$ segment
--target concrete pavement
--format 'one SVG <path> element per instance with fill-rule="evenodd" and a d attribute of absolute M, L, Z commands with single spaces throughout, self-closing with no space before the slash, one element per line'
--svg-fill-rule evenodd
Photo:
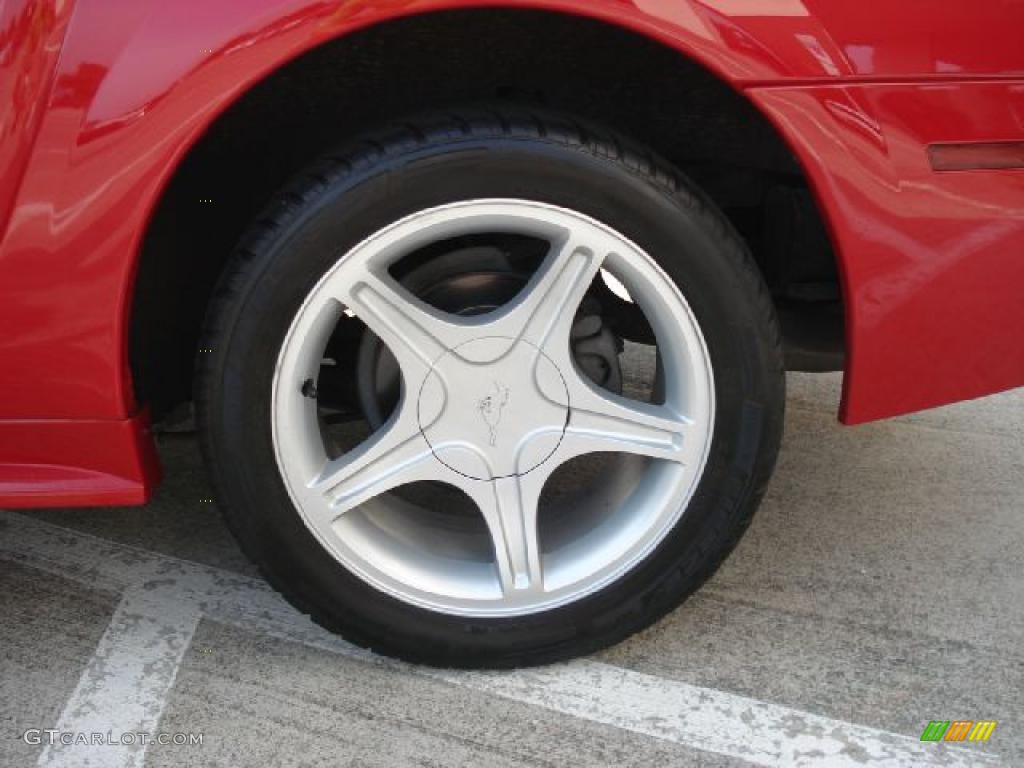
<path fill-rule="evenodd" d="M 594 658 L 527 674 L 468 675 L 415 669 L 361 654 L 308 626 L 268 591 L 233 543 L 213 504 L 193 437 L 164 437 L 161 448 L 168 480 L 152 504 L 138 509 L 0 513 L 0 765 L 82 765 L 81 752 L 24 744 L 22 731 L 132 717 L 160 732 L 203 732 L 203 746 L 102 747 L 88 759 L 131 765 L 587 766 L 668 765 L 1024 765 L 1024 390 L 876 424 L 844 429 L 835 422 L 839 376 L 790 375 L 786 439 L 769 495 L 737 551 L 704 589 L 654 628 Z M 929 720 L 998 720 L 989 742 L 956 750 L 917 741 Z M 165 585 L 141 593 L 138 583 Z"/>

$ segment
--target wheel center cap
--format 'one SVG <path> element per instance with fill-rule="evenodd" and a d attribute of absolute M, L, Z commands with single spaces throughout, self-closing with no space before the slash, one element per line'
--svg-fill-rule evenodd
<path fill-rule="evenodd" d="M 569 415 L 569 398 L 564 379 L 555 363 L 538 348 L 530 343 L 504 337 L 483 337 L 465 343 L 446 353 L 436 361 L 420 387 L 417 406 L 420 428 L 438 460 L 456 472 L 474 479 L 487 480 L 523 474 L 537 467 L 552 455 L 562 438 Z"/>

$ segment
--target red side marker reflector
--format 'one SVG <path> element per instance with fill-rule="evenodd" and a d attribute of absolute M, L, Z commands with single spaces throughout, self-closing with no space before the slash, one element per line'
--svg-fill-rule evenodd
<path fill-rule="evenodd" d="M 929 145 L 927 149 L 930 163 L 933 170 L 940 171 L 1009 169 L 1024 168 L 1024 141 L 1016 142 L 965 143 L 946 143 Z"/>

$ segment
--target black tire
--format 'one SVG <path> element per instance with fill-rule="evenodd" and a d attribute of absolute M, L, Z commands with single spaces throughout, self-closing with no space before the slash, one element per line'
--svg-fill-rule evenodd
<path fill-rule="evenodd" d="M 554 662 L 607 647 L 644 628 L 680 604 L 715 571 L 748 526 L 772 472 L 781 435 L 785 397 L 780 336 L 772 302 L 745 245 L 721 213 L 668 163 L 608 132 L 561 117 L 504 110 L 428 116 L 376 134 L 320 162 L 281 194 L 252 228 L 223 277 L 208 315 L 203 347 L 213 351 L 199 356 L 195 396 L 203 447 L 222 509 L 241 546 L 275 588 L 321 625 L 364 647 L 417 662 L 455 667 L 509 667 Z M 280 345 L 299 305 L 339 254 L 394 221 L 424 208 L 467 199 L 501 197 L 532 199 L 579 211 L 614 228 L 644 248 L 681 288 L 703 332 L 713 367 L 717 408 L 712 444 L 703 476 L 680 522 L 645 560 L 609 587 L 569 605 L 525 617 L 471 619 L 427 611 L 379 592 L 338 563 L 302 524 L 275 463 L 271 434 L 271 381 Z"/>

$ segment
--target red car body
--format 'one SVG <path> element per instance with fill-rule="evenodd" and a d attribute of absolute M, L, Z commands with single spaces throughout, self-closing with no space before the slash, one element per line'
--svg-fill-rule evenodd
<path fill-rule="evenodd" d="M 311 48 L 398 17 L 461 7 L 523 7 L 590 17 L 650 37 L 709 70 L 754 104 L 773 124 L 800 162 L 824 217 L 839 264 L 846 311 L 846 365 L 840 418 L 850 425 L 1024 385 L 1024 172 L 1019 155 L 1024 135 L 1024 3 L 1014 0 L 910 0 L 882 6 L 824 0 L 433 0 L 8 0 L 0 11 L 0 506 L 131 504 L 146 501 L 159 475 L 145 408 L 134 395 L 127 351 L 134 284 L 145 229 L 173 172 L 212 122 L 260 79 Z M 948 171 L 933 152 L 947 145 L 974 145 Z"/>

